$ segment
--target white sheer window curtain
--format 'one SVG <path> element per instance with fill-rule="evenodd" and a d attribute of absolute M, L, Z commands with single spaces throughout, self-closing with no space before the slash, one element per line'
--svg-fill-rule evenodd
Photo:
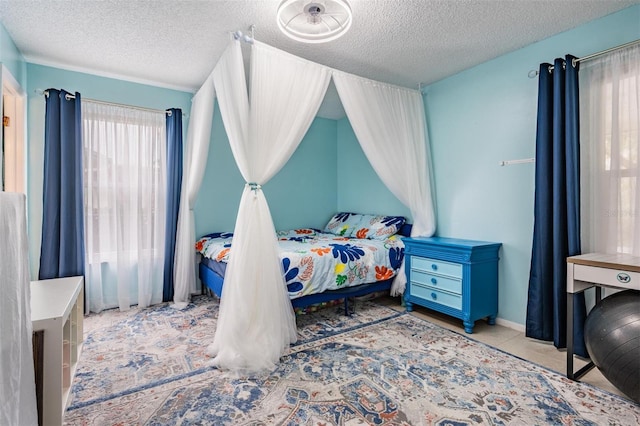
<path fill-rule="evenodd" d="M 118 307 L 124 311 L 135 305 L 145 307 L 162 301 L 165 226 L 166 170 L 165 113 L 82 100 L 83 126 L 84 200 L 86 251 L 85 282 L 86 296 L 90 311 L 97 312 L 107 308 Z"/>
<path fill-rule="evenodd" d="M 581 210 L 582 252 L 628 253 L 640 257 L 640 189 L 638 185 L 640 176 L 640 44 L 619 50 L 580 64 L 581 156 Z"/>
<path fill-rule="evenodd" d="M 334 72 L 333 76 L 336 87 L 350 123 L 365 154 L 377 174 L 393 194 L 410 210 L 414 220 L 411 236 L 431 236 L 435 231 L 435 214 L 431 191 L 430 174 L 430 154 L 422 96 L 419 92 L 385 84 L 340 72 Z M 402 267 L 391 288 L 391 295 L 400 295 L 405 291 L 406 277 Z"/>
<path fill-rule="evenodd" d="M 283 353 L 297 337 L 294 313 L 287 292 L 278 255 L 277 238 L 267 202 L 261 187 L 279 171 L 296 149 L 315 116 L 329 84 L 330 74 L 328 69 L 257 42 L 252 45 L 251 60 L 251 98 L 249 102 L 240 43 L 236 41 L 230 45 L 214 70 L 214 80 L 220 109 L 233 154 L 246 183 L 241 200 L 234 232 L 233 250 L 226 272 L 216 333 L 208 352 L 215 355 L 214 364 L 238 374 L 273 369 Z"/>
<path fill-rule="evenodd" d="M 213 74 L 212 72 L 192 99 L 191 116 L 189 121 L 186 144 L 186 152 L 184 168 L 176 240 L 176 249 L 174 263 L 174 307 L 178 309 L 186 308 L 190 300 L 191 294 L 196 292 L 196 253 L 194 248 L 195 240 L 195 220 L 193 210 L 198 192 L 201 185 L 207 161 L 210 141 L 215 98 Z"/>

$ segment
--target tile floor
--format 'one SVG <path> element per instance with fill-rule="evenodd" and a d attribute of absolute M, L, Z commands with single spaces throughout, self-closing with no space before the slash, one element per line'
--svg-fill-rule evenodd
<path fill-rule="evenodd" d="M 526 337 L 523 332 L 500 325 L 489 326 L 484 320 L 476 321 L 473 334 L 465 334 L 461 320 L 415 305 L 413 314 L 444 327 L 466 335 L 471 338 L 548 368 L 566 375 L 566 352 L 556 349 L 552 343 L 546 343 Z M 605 378 L 597 368 L 593 368 L 579 380 L 614 394 L 626 397 Z M 405 307 L 401 306 L 398 298 L 384 297 L 378 300 L 397 310 L 404 311 Z M 583 360 L 576 358 L 573 366 L 577 370 L 587 363 Z"/>

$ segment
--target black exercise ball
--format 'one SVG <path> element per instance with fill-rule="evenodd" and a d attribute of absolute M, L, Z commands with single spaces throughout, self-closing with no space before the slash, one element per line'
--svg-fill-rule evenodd
<path fill-rule="evenodd" d="M 586 347 L 591 359 L 595 365 L 610 382 L 623 393 L 636 402 L 640 402 L 640 291 L 632 290 L 626 290 L 614 294 L 601 300 L 591 311 L 586 319 L 584 327 L 584 335 Z"/>

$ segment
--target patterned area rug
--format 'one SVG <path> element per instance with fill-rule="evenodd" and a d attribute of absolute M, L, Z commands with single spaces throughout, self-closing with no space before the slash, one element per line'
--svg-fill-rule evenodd
<path fill-rule="evenodd" d="M 400 313 L 371 301 L 359 301 L 351 318 L 344 316 L 340 305 L 297 317 L 300 341 L 291 348 L 275 371 L 262 377 L 233 379 L 209 365 L 204 350 L 213 338 L 218 304 L 211 299 L 198 298 L 183 312 L 164 304 L 150 309 L 125 312 L 110 311 L 86 318 L 87 336 L 72 389 L 72 400 L 65 417 L 65 424 L 104 425 L 164 425 L 187 424 L 218 425 L 359 425 L 378 424 L 409 425 L 467 425 L 490 424 L 544 425 L 551 424 L 600 425 L 640 425 L 640 405 L 585 384 L 571 381 L 561 375 L 410 315 Z"/>

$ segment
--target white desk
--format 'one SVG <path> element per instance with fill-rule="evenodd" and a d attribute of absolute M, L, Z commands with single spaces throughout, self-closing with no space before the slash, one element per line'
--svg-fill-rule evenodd
<path fill-rule="evenodd" d="M 44 347 L 42 419 L 45 426 L 52 425 L 61 425 L 68 402 L 71 385 L 83 341 L 84 281 L 82 276 L 72 277 L 31 282 L 31 318 L 34 331 L 44 330 Z"/>
<path fill-rule="evenodd" d="M 595 366 L 592 361 L 577 372 L 573 371 L 573 294 L 582 292 L 591 287 L 596 287 L 596 303 L 601 300 L 602 292 L 602 287 L 607 287 L 619 289 L 631 289 L 640 290 L 640 257 L 628 255 L 591 253 L 567 258 L 567 377 L 574 380 L 578 379 Z"/>

